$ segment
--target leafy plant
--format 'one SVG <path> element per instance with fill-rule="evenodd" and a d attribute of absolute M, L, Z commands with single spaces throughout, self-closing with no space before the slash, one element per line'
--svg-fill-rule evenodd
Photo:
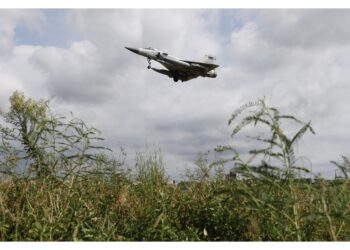
<path fill-rule="evenodd" d="M 253 137 L 255 147 L 247 152 L 248 157 L 240 152 L 240 145 L 217 147 L 220 159 L 210 163 L 209 154 L 200 154 L 194 165 L 198 167 L 188 174 L 189 178 L 176 184 L 168 184 L 162 153 L 158 150 L 136 153 L 135 167 L 131 169 L 127 166 L 126 153 L 122 149 L 122 159 L 115 159 L 108 155 L 109 151 L 93 144 L 100 141 L 99 132 L 77 119 L 68 119 L 52 115 L 47 102 L 31 100 L 17 91 L 11 98 L 10 112 L 1 112 L 0 168 L 5 177 L 0 182 L 0 240 L 5 241 L 191 241 L 291 241 L 350 240 L 350 183 L 345 179 L 327 180 L 320 178 L 309 180 L 298 177 L 297 172 L 308 170 L 299 164 L 294 152 L 297 141 L 307 132 L 313 133 L 310 122 L 305 123 L 291 116 L 281 115 L 276 108 L 270 107 L 262 100 L 244 105 L 234 113 L 229 122 L 233 127 L 234 143 L 241 131 L 248 126 L 259 132 L 261 126 L 266 134 Z M 231 177 L 238 173 L 238 178 L 224 178 L 223 173 L 224 166 L 233 163 Z M 299 127 L 294 134 L 283 122 L 292 121 Z M 348 175 L 345 158 L 343 163 L 339 163 Z"/>
<path fill-rule="evenodd" d="M 230 146 L 219 146 L 215 151 L 223 153 L 233 152 L 233 158 L 222 159 L 213 164 L 224 164 L 232 161 L 234 164 L 234 172 L 238 173 L 248 180 L 252 180 L 255 184 L 261 187 L 272 186 L 280 193 L 280 197 L 275 197 L 261 196 L 261 193 L 256 193 L 250 182 L 243 182 L 239 189 L 245 197 L 249 197 L 247 207 L 253 210 L 268 212 L 271 217 L 283 219 L 285 222 L 285 230 L 291 235 L 295 235 L 297 240 L 301 240 L 302 236 L 300 230 L 300 220 L 301 216 L 298 208 L 299 204 L 297 190 L 294 179 L 296 170 L 308 172 L 308 170 L 302 166 L 298 166 L 294 152 L 294 148 L 296 144 L 307 131 L 314 132 L 310 124 L 311 122 L 305 123 L 301 121 L 293 116 L 280 114 L 279 110 L 273 107 L 267 105 L 264 99 L 259 99 L 258 101 L 249 103 L 242 106 L 233 113 L 228 123 L 230 125 L 236 122 L 232 132 L 232 137 L 236 136 L 242 129 L 250 125 L 257 126 L 261 126 L 267 130 L 268 135 L 249 137 L 257 141 L 257 145 L 262 144 L 263 148 L 251 149 L 248 153 L 250 156 L 248 160 L 243 160 L 237 150 Z M 288 136 L 282 126 L 283 120 L 290 120 L 302 126 L 293 136 Z M 269 225 L 270 229 L 276 228 L 276 232 L 284 239 L 280 230 L 273 225 Z M 239 116 L 247 112 L 247 115 L 239 121 L 237 121 Z M 291 223 L 291 230 L 287 227 Z M 263 220 L 260 224 L 266 224 Z M 260 156 L 260 161 L 256 159 Z M 256 161 L 258 165 L 253 165 Z"/>
<path fill-rule="evenodd" d="M 341 156 L 342 160 L 341 162 L 333 161 L 330 162 L 335 165 L 336 165 L 343 175 L 343 176 L 345 179 L 349 179 L 350 177 L 350 158 L 347 156 L 343 155 Z"/>
<path fill-rule="evenodd" d="M 0 125 L 0 170 L 3 174 L 15 176 L 21 174 L 25 176 L 35 176 L 39 178 L 54 177 L 61 177 L 65 178 L 74 173 L 79 173 L 88 170 L 95 162 L 103 160 L 98 150 L 108 150 L 107 148 L 94 145 L 93 142 L 103 140 L 99 136 L 99 132 L 96 128 L 89 127 L 81 120 L 74 118 L 68 120 L 62 116 L 56 116 L 52 115 L 47 101 L 36 101 L 25 97 L 23 93 L 16 91 L 10 98 L 10 108 L 9 112 L 1 112 L 0 114 L 3 122 Z"/>

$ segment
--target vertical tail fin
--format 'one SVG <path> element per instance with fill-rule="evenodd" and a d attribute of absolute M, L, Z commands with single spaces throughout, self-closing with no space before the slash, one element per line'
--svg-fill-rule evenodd
<path fill-rule="evenodd" d="M 214 62 L 216 59 L 214 56 L 210 55 L 205 55 L 201 60 L 201 62 L 210 64 L 214 64 Z"/>

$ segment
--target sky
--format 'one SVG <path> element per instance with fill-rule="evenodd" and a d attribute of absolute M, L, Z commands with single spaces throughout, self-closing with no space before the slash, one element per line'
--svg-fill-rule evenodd
<path fill-rule="evenodd" d="M 244 152 L 255 144 L 247 144 L 247 138 L 230 138 L 232 128 L 227 123 L 232 113 L 243 104 L 264 97 L 269 104 L 280 109 L 281 113 L 293 115 L 306 122 L 310 121 L 317 135 L 306 134 L 298 144 L 296 153 L 312 171 L 327 177 L 334 177 L 334 166 L 329 162 L 349 153 L 348 143 L 350 139 L 350 116 L 346 116 L 350 102 L 350 43 L 350 10 L 313 10 L 296 9 L 292 10 L 214 9 L 45 9 L 7 10 L 1 9 L 0 17 L 0 108 L 6 110 L 9 105 L 8 97 L 16 90 L 20 90 L 33 99 L 49 99 L 52 110 L 57 114 L 73 114 L 101 131 L 105 144 L 116 151 L 123 146 L 131 157 L 135 152 L 154 148 L 161 149 L 168 174 L 174 178 L 179 178 L 187 168 L 193 168 L 199 153 L 212 152 L 217 145 L 233 145 Z M 205 53 L 217 56 L 217 79 L 199 78 L 183 83 L 174 83 L 170 78 L 147 69 L 147 60 L 128 51 L 123 47 L 153 47 L 178 57 L 190 60 L 200 59 Z"/>

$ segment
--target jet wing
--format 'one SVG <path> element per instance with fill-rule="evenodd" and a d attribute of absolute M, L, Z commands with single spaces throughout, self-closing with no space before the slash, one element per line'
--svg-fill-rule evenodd
<path fill-rule="evenodd" d="M 195 78 L 199 76 L 198 75 L 192 74 L 182 71 L 175 71 L 171 69 L 168 68 L 169 70 L 154 68 L 150 68 L 153 70 L 159 73 L 166 75 L 171 78 L 180 80 L 184 82 Z"/>
<path fill-rule="evenodd" d="M 189 75 L 185 76 L 180 76 L 180 81 L 181 79 L 184 83 L 184 81 L 189 81 L 190 80 L 198 77 L 198 75 Z"/>
<path fill-rule="evenodd" d="M 219 67 L 219 65 L 207 63 L 193 61 L 181 60 L 181 61 L 191 64 L 195 64 L 208 68 L 208 70 L 212 70 L 218 67 Z"/>
<path fill-rule="evenodd" d="M 198 77 L 199 75 L 189 73 L 182 71 L 176 71 L 170 70 L 171 74 L 176 75 L 176 77 L 180 80 L 184 82 L 185 81 L 187 81 Z"/>

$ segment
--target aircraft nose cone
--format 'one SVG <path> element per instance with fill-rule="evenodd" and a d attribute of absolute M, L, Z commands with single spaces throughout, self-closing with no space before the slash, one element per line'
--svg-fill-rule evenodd
<path fill-rule="evenodd" d="M 139 54 L 139 50 L 135 48 L 128 47 L 124 47 L 127 49 L 132 52 L 137 53 L 135 54 Z"/>

